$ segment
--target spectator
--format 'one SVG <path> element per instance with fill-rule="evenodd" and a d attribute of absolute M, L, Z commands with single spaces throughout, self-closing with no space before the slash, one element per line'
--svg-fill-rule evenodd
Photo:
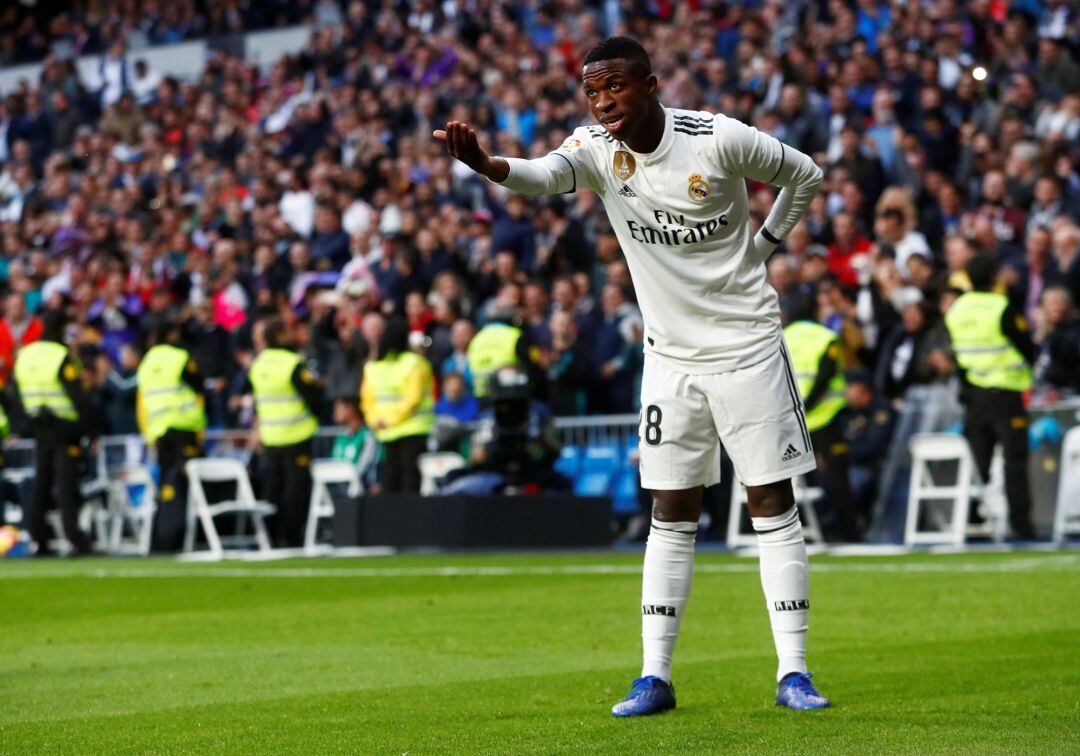
<path fill-rule="evenodd" d="M 443 376 L 442 393 L 435 406 L 435 414 L 440 417 L 447 417 L 461 423 L 469 423 L 474 421 L 480 416 L 480 402 L 470 393 L 463 376 L 459 373 L 449 373 Z"/>
<path fill-rule="evenodd" d="M 5 385 L 14 365 L 15 355 L 19 348 L 35 341 L 41 337 L 44 327 L 40 318 L 30 315 L 26 309 L 24 295 L 13 293 L 7 295 L 3 301 L 3 317 L 0 321 L 0 385 Z"/>
<path fill-rule="evenodd" d="M 565 311 L 554 311 L 549 318 L 550 345 L 542 359 L 550 389 L 550 409 L 555 416 L 577 416 L 585 413 L 587 396 L 591 374 L 589 355 L 586 346 L 578 339 L 578 326 L 571 314 Z"/>
<path fill-rule="evenodd" d="M 1041 305 L 1034 321 L 1036 325 L 1036 339 L 1040 349 L 1035 368 L 1040 383 L 1049 385 L 1061 393 L 1080 393 L 1080 324 L 1072 296 L 1067 288 L 1052 285 L 1043 292 Z"/>
<path fill-rule="evenodd" d="M 868 253 L 871 248 L 871 242 L 859 231 L 853 216 L 846 212 L 839 212 L 834 217 L 832 223 L 832 233 L 834 241 L 828 246 L 828 268 L 843 283 L 849 285 L 857 285 L 858 281 L 853 262 L 857 256 Z"/>
<path fill-rule="evenodd" d="M 103 432 L 108 435 L 129 435 L 138 433 L 139 429 L 136 417 L 136 398 L 137 388 L 136 371 L 142 357 L 141 352 L 133 345 L 126 344 L 120 347 L 118 364 L 114 366 L 104 353 L 101 357 L 105 363 L 103 367 L 107 375 L 102 394 L 102 418 L 104 423 Z"/>
<path fill-rule="evenodd" d="M 931 382 L 935 374 L 930 363 L 930 346 L 927 341 L 928 324 L 928 310 L 921 301 L 911 301 L 903 309 L 901 322 L 885 339 L 875 378 L 876 391 L 883 397 L 894 402 L 900 398 L 911 385 Z"/>
<path fill-rule="evenodd" d="M 344 428 L 344 432 L 336 436 L 330 455 L 331 459 L 347 461 L 356 467 L 357 477 L 363 487 L 363 491 L 368 494 L 378 493 L 377 471 L 381 450 L 373 432 L 364 424 L 359 407 L 359 397 L 355 395 L 336 398 L 333 404 L 333 421 L 335 425 Z"/>
<path fill-rule="evenodd" d="M 614 414 L 634 411 L 636 399 L 635 377 L 638 373 L 636 362 L 639 358 L 643 336 L 643 324 L 637 307 L 630 302 L 627 290 L 622 285 L 611 283 L 604 287 L 602 297 L 603 319 L 598 328 L 593 341 L 596 386 L 591 404 L 596 412 Z"/>

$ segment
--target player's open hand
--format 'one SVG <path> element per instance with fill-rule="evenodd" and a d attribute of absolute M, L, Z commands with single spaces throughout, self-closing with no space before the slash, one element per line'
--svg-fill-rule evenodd
<path fill-rule="evenodd" d="M 490 165 L 490 155 L 481 147 L 475 130 L 466 123 L 458 121 L 449 121 L 445 130 L 434 130 L 433 137 L 446 143 L 448 152 L 453 157 L 462 162 L 477 172 L 487 176 Z"/>

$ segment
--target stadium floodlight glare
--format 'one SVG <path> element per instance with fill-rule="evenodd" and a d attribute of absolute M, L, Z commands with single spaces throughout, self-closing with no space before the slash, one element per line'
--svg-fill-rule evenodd
<path fill-rule="evenodd" d="M 986 68 L 982 66 L 975 66 L 972 71 L 972 75 L 975 80 L 980 82 L 985 80 L 988 74 Z"/>

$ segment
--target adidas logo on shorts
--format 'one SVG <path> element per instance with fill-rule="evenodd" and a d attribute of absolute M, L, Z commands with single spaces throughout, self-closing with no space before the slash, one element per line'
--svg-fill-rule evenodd
<path fill-rule="evenodd" d="M 636 198 L 637 196 L 628 186 L 624 184 L 623 188 L 617 193 L 621 196 L 631 198 Z"/>
<path fill-rule="evenodd" d="M 802 454 L 791 444 L 788 445 L 782 456 L 782 462 L 788 462 L 798 458 Z"/>

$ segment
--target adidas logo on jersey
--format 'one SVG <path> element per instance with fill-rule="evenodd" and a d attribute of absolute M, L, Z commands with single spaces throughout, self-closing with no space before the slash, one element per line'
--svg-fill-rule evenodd
<path fill-rule="evenodd" d="M 636 198 L 637 196 L 628 186 L 624 184 L 623 188 L 617 193 L 621 196 L 631 198 Z"/>
<path fill-rule="evenodd" d="M 782 461 L 785 462 L 791 461 L 802 455 L 792 444 L 788 444 L 788 445 L 782 456 Z"/>

